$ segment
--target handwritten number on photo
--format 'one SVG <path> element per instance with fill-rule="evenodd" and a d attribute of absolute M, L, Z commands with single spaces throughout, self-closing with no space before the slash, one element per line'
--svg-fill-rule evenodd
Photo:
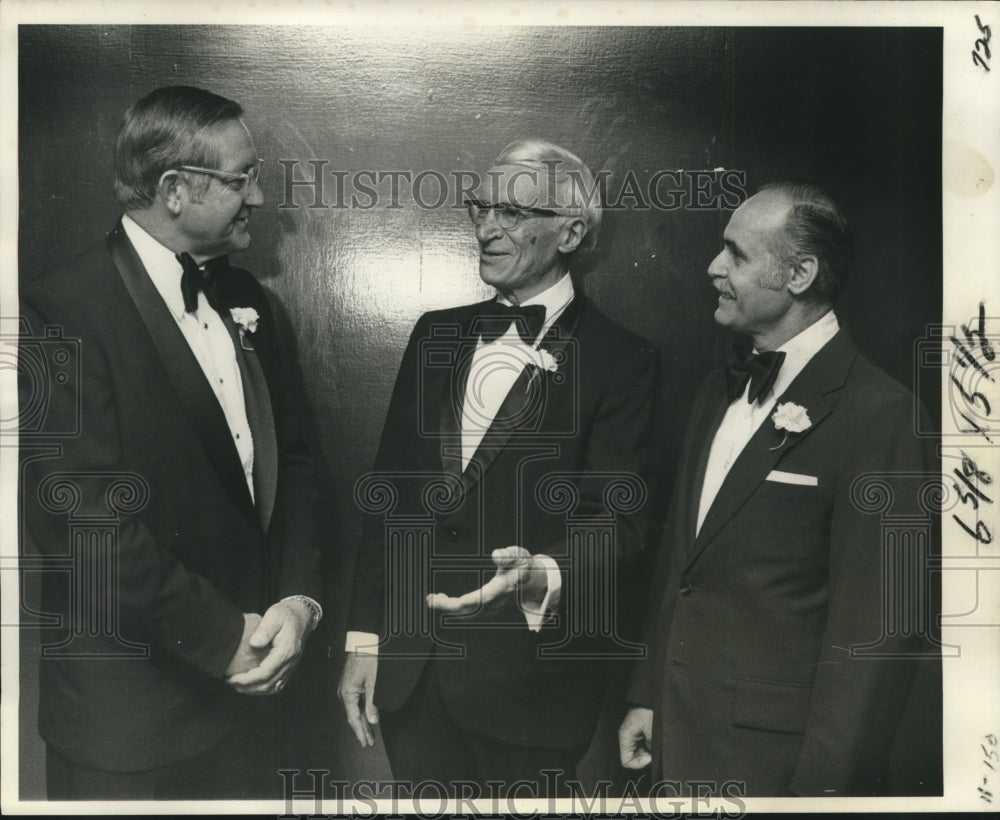
<path fill-rule="evenodd" d="M 991 31 L 989 26 L 982 23 L 978 14 L 976 14 L 975 19 L 979 31 L 983 36 L 976 39 L 974 45 L 973 51 L 971 52 L 973 63 L 981 67 L 987 72 L 991 70 L 989 64 L 991 57 L 991 52 L 989 47 L 989 43 L 991 38 Z"/>
<path fill-rule="evenodd" d="M 953 473 L 965 486 L 968 491 L 963 491 L 957 481 L 953 481 L 953 486 L 963 504 L 971 504 L 973 511 L 979 510 L 980 501 L 991 504 L 993 500 L 981 489 L 981 485 L 991 485 L 992 477 L 980 468 L 965 452 L 961 450 L 962 460 L 962 467 L 953 469 Z M 978 519 L 975 523 L 975 528 L 970 527 L 958 514 L 953 514 L 953 518 L 965 531 L 968 535 L 978 542 L 985 545 L 991 543 L 993 539 L 992 534 L 984 521 Z"/>
<path fill-rule="evenodd" d="M 986 743 L 980 746 L 984 754 L 983 764 L 987 766 L 991 771 L 996 771 L 995 767 L 990 763 L 991 760 L 995 762 L 1000 762 L 1000 754 L 994 749 L 988 749 L 986 744 L 992 747 L 997 746 L 998 741 L 996 735 L 991 733 L 984 736 Z M 989 775 L 983 777 L 981 785 L 976 788 L 981 800 L 991 804 L 993 803 L 993 792 L 988 788 L 990 784 Z"/>
<path fill-rule="evenodd" d="M 996 350 L 986 334 L 985 315 L 985 304 L 980 302 L 978 320 L 974 328 L 966 324 L 960 325 L 964 341 L 952 334 L 950 340 L 955 349 L 953 364 L 965 370 L 970 367 L 981 377 L 994 384 L 997 380 L 986 368 L 983 362 L 992 363 L 996 358 Z M 959 432 L 982 434 L 988 442 L 992 443 L 989 426 L 982 426 L 969 415 L 990 416 L 992 412 L 992 405 L 982 392 L 967 390 L 957 372 L 951 372 L 951 380 L 958 390 L 965 403 L 965 408 L 970 414 L 959 409 L 958 413 L 970 427 Z"/>

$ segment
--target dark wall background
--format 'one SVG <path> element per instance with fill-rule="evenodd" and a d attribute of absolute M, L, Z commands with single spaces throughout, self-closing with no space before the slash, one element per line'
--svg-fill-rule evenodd
<path fill-rule="evenodd" d="M 478 281 L 475 237 L 463 210 L 417 208 L 404 182 L 398 208 L 279 208 L 284 192 L 279 159 L 297 160 L 310 176 L 309 159 L 328 160 L 327 170 L 482 170 L 510 139 L 535 134 L 569 146 L 594 169 L 612 169 L 612 192 L 630 169 L 643 182 L 659 169 L 736 169 L 745 171 L 748 190 L 784 178 L 807 178 L 827 186 L 840 201 L 856 233 L 858 264 L 837 311 L 869 356 L 904 384 L 913 385 L 913 345 L 941 309 L 941 32 L 937 29 L 612 28 L 378 28 L 127 26 L 21 26 L 20 31 L 20 272 L 23 282 L 102 237 L 119 215 L 110 187 L 112 146 L 119 118 L 129 104 L 161 84 L 197 84 L 242 102 L 264 164 L 267 202 L 252 222 L 253 247 L 236 261 L 257 274 L 279 303 L 314 421 L 326 515 L 327 617 L 310 646 L 311 656 L 285 697 L 299 709 L 293 716 L 301 761 L 345 778 L 388 776 L 380 750 L 362 753 L 348 735 L 334 695 L 358 528 L 352 485 L 371 465 L 395 372 L 412 322 L 425 310 L 479 299 L 491 292 Z M 665 462 L 669 473 L 696 384 L 708 369 L 725 359 L 731 340 L 712 323 L 714 297 L 705 270 L 718 249 L 728 210 L 620 210 L 606 214 L 601 249 L 582 277 L 583 288 L 604 311 L 656 343 L 664 358 Z M 40 744 L 34 731 L 32 637 L 25 631 L 22 762 L 24 797 L 40 789 Z M 611 715 L 588 763 L 595 774 L 607 769 L 615 721 Z M 940 386 L 924 379 L 920 395 L 936 419 Z M 294 197 L 303 207 L 313 201 L 306 190 Z M 331 177 L 325 199 L 335 199 Z"/>

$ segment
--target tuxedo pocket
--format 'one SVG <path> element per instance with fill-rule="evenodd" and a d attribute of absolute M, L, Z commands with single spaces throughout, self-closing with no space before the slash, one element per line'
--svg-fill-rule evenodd
<path fill-rule="evenodd" d="M 813 688 L 812 685 L 737 677 L 732 716 L 732 723 L 739 727 L 787 733 L 804 733 L 807 724 Z"/>
<path fill-rule="evenodd" d="M 773 480 L 769 477 L 763 481 L 754 489 L 754 496 L 770 499 L 774 499 L 785 504 L 791 504 L 803 502 L 816 501 L 822 496 L 818 484 L 811 485 L 791 483 Z"/>
<path fill-rule="evenodd" d="M 818 487 L 818 477 L 810 475 L 776 470 L 772 470 L 768 475 L 765 480 L 771 482 L 797 486 L 803 486 Z"/>

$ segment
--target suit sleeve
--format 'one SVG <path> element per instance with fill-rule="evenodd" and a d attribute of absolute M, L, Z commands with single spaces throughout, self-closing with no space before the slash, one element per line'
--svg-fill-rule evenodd
<path fill-rule="evenodd" d="M 296 368 L 291 366 L 284 349 L 278 342 L 273 312 L 262 288 L 252 279 L 252 284 L 259 292 L 259 302 L 263 307 L 259 332 L 272 342 L 271 361 L 276 364 L 272 381 L 275 386 L 272 404 L 275 409 L 275 428 L 278 452 L 278 481 L 273 519 L 269 532 L 269 547 L 277 552 L 280 568 L 277 577 L 277 585 L 268 590 L 272 602 L 293 595 L 306 595 L 319 602 L 322 596 L 322 584 L 320 568 L 319 535 L 317 531 L 317 495 L 314 464 L 311 454 L 309 431 Z"/>
<path fill-rule="evenodd" d="M 419 370 L 420 341 L 428 335 L 429 319 L 426 313 L 416 323 L 404 352 L 393 388 L 380 439 L 373 470 L 377 472 L 392 472 L 406 468 L 405 460 L 419 438 L 420 425 L 417 374 Z M 361 539 L 356 565 L 347 625 L 348 630 L 382 635 L 384 630 L 385 604 L 384 600 L 385 578 L 385 519 L 383 515 L 369 513 L 363 516 Z"/>
<path fill-rule="evenodd" d="M 656 678 L 656 662 L 659 640 L 668 615 L 663 611 L 669 599 L 664 594 L 676 558 L 681 536 L 678 532 L 678 506 L 682 495 L 692 490 L 683 483 L 689 481 L 694 469 L 695 442 L 693 434 L 694 422 L 701 413 L 707 412 L 708 380 L 702 382 L 695 396 L 680 452 L 681 456 L 677 469 L 676 481 L 667 516 L 661 535 L 649 592 L 642 632 L 642 642 L 646 650 L 645 656 L 634 663 L 625 697 L 630 704 L 654 709 L 658 703 L 659 684 Z"/>
<path fill-rule="evenodd" d="M 913 397 L 900 392 L 854 409 L 859 436 L 843 449 L 848 460 L 842 471 L 831 518 L 827 618 L 806 729 L 790 791 L 798 795 L 829 795 L 867 792 L 870 780 L 888 758 L 915 669 L 913 651 L 926 648 L 916 635 L 920 630 L 892 629 L 891 619 L 902 613 L 887 610 L 883 579 L 893 579 L 893 568 L 887 563 L 882 513 L 863 511 L 852 497 L 852 483 L 866 473 L 890 474 L 882 479 L 887 492 L 899 502 L 914 507 L 913 476 L 935 472 L 932 444 L 913 435 Z M 879 642 L 884 632 L 885 638 L 879 647 L 880 657 L 852 656 L 852 647 Z"/>
<path fill-rule="evenodd" d="M 656 349 L 644 343 L 633 348 L 631 355 L 622 354 L 620 364 L 608 368 L 610 377 L 589 427 L 580 432 L 586 437 L 584 462 L 578 483 L 579 501 L 572 513 L 579 522 L 591 518 L 602 523 L 613 515 L 615 522 L 615 560 L 618 565 L 619 582 L 615 591 L 615 606 L 624 606 L 623 596 L 631 593 L 620 584 L 623 573 L 635 567 L 646 546 L 648 524 L 659 486 L 660 444 L 658 402 L 660 383 L 660 359 Z M 589 604 L 588 588 L 608 570 L 601 557 L 585 549 L 585 561 L 575 563 L 564 540 L 540 548 L 536 545 L 524 544 L 533 552 L 542 552 L 553 557 L 566 573 L 558 609 Z"/>
<path fill-rule="evenodd" d="M 82 311 L 52 292 L 36 290 L 20 306 L 30 329 L 39 334 L 46 325 L 60 327 L 66 339 L 80 339 L 80 389 L 72 379 L 51 382 L 42 396 L 37 394 L 40 385 L 27 377 L 29 366 L 21 367 L 21 410 L 40 399 L 45 407 L 45 425 L 54 431 L 80 431 L 46 437 L 47 453 L 25 459 L 21 486 L 24 522 L 40 552 L 54 556 L 67 555 L 67 513 L 77 518 L 91 516 L 108 519 L 107 478 L 129 472 L 123 463 L 118 414 L 128 411 L 117 405 L 111 367 L 98 342 L 99 330 L 86 323 L 106 321 L 108 317 L 79 317 Z M 241 639 L 244 622 L 241 611 L 207 580 L 187 570 L 170 551 L 157 543 L 139 513 L 123 514 L 117 520 L 117 583 L 112 592 L 119 622 L 130 640 L 147 641 L 159 655 L 166 654 L 212 676 L 221 676 Z M 86 599 L 90 588 L 76 578 L 76 589 L 85 596 L 80 606 L 101 607 L 111 603 Z M 72 512 L 66 513 L 63 502 L 72 497 Z"/>

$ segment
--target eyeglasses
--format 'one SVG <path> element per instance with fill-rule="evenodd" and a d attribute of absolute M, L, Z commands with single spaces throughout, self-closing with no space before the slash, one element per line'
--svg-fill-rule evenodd
<path fill-rule="evenodd" d="M 216 177 L 224 181 L 235 191 L 245 196 L 249 189 L 251 181 L 260 185 L 262 159 L 257 159 L 253 165 L 244 173 L 225 172 L 220 170 L 186 165 L 178 166 L 177 170 L 199 173 Z"/>
<path fill-rule="evenodd" d="M 481 225 L 486 219 L 489 212 L 493 211 L 500 227 L 507 231 L 516 227 L 520 220 L 527 215 L 554 216 L 562 215 L 560 211 L 549 209 L 530 207 L 520 207 L 505 203 L 490 204 L 475 200 L 465 200 L 464 203 L 467 207 L 470 218 L 475 225 Z"/>

